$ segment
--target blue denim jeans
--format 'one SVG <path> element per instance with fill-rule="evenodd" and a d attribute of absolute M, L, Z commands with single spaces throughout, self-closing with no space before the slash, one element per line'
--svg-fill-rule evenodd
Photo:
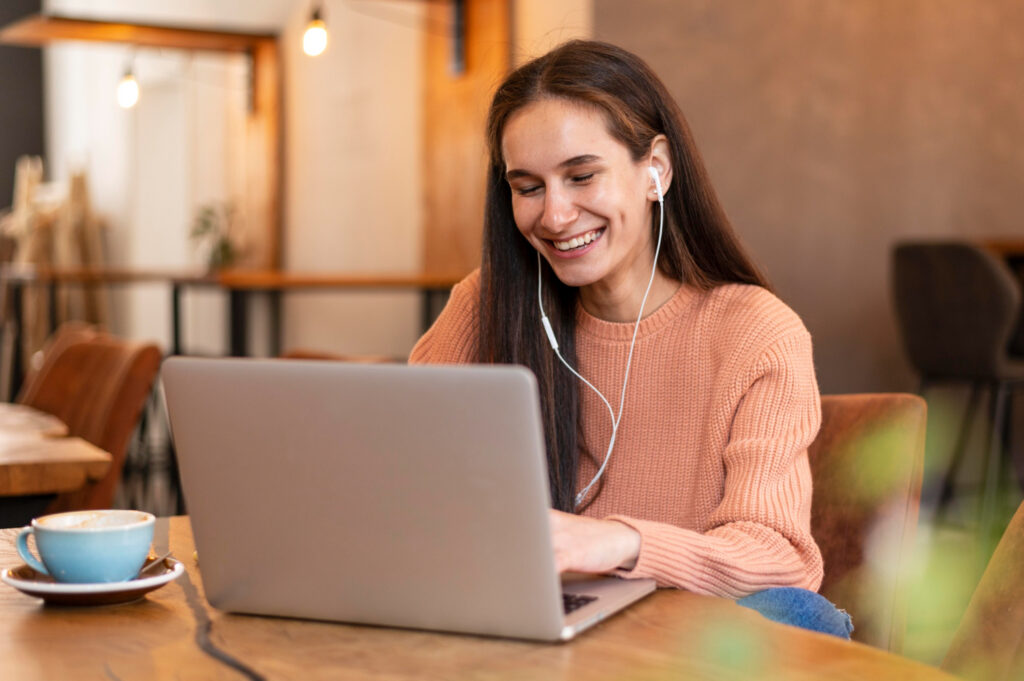
<path fill-rule="evenodd" d="M 854 629 L 850 616 L 819 594 L 808 590 L 790 587 L 782 587 L 769 589 L 752 594 L 736 601 L 740 605 L 754 610 L 771 620 L 848 639 Z"/>

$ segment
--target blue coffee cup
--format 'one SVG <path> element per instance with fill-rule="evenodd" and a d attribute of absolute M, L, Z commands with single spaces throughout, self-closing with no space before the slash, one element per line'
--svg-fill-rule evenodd
<path fill-rule="evenodd" d="M 104 583 L 126 581 L 135 577 L 145 561 L 152 541 L 155 519 L 152 514 L 131 510 L 90 510 L 54 514 L 33 519 L 30 527 L 23 528 L 17 538 L 17 550 L 22 559 L 37 572 L 50 575 L 58 582 L 77 583 Z M 27 544 L 28 534 L 33 534 L 41 562 L 30 552 Z"/>

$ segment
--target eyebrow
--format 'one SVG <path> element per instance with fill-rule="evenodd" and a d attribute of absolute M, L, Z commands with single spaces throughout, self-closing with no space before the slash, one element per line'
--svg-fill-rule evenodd
<path fill-rule="evenodd" d="M 596 162 L 601 160 L 601 157 L 593 154 L 584 154 L 567 159 L 560 163 L 558 167 L 563 169 Z M 526 170 L 516 169 L 511 169 L 506 172 L 506 180 L 510 181 L 518 178 L 533 175 Z"/>

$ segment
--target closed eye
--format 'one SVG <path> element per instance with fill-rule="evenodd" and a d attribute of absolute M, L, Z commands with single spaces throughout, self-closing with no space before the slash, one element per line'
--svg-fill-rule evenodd
<path fill-rule="evenodd" d="M 532 185 L 512 186 L 511 188 L 514 193 L 520 196 L 530 196 L 535 194 L 543 188 L 544 185 L 536 184 Z M 588 184 L 594 177 L 597 171 L 593 171 L 588 173 L 570 176 L 569 180 L 574 184 L 583 185 Z"/>
<path fill-rule="evenodd" d="M 513 187 L 513 191 L 517 194 L 523 196 L 528 196 L 535 193 L 540 189 L 540 185 L 530 185 L 532 186 L 518 187 Z"/>

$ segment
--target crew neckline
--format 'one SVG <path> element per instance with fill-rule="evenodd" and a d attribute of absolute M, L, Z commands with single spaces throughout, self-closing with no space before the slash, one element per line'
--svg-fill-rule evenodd
<path fill-rule="evenodd" d="M 699 291 L 691 285 L 682 282 L 675 293 L 664 303 L 640 321 L 637 339 L 657 332 L 695 303 L 699 297 Z M 577 331 L 586 335 L 609 340 L 618 340 L 631 341 L 634 331 L 634 322 L 613 322 L 600 319 L 586 311 L 581 303 L 577 302 L 576 315 Z"/>

